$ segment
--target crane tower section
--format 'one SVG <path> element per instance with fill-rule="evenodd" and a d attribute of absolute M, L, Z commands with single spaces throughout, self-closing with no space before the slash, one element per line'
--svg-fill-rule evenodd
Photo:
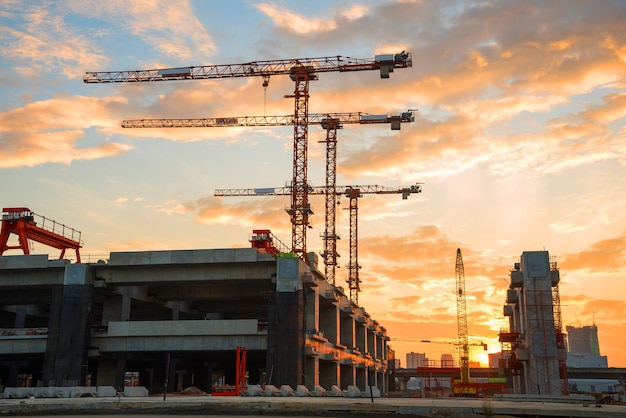
<path fill-rule="evenodd" d="M 260 61 L 239 64 L 195 66 L 148 70 L 87 72 L 83 77 L 83 82 L 89 83 L 152 82 L 178 80 L 198 80 L 243 77 L 261 77 L 265 88 L 271 75 L 289 75 L 295 85 L 293 97 L 295 101 L 294 108 L 294 138 L 292 192 L 290 212 L 292 227 L 292 250 L 308 263 L 306 255 L 306 231 L 309 225 L 310 206 L 308 202 L 307 154 L 308 148 L 308 114 L 309 82 L 318 78 L 317 74 L 324 72 L 340 72 L 380 70 L 380 78 L 387 78 L 395 69 L 412 67 L 411 54 L 404 51 L 398 54 L 377 55 L 373 59 L 355 59 L 341 56 L 314 58 Z"/>
<path fill-rule="evenodd" d="M 460 249 L 457 249 L 456 258 L 456 265 L 455 270 L 456 284 L 457 317 L 458 335 L 458 343 L 460 364 L 461 376 L 461 382 L 469 382 L 469 353 L 468 330 L 467 317 L 466 302 L 465 281 L 464 266 Z"/>

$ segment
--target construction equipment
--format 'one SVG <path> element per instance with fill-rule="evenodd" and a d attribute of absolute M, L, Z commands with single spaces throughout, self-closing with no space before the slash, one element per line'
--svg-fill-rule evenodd
<path fill-rule="evenodd" d="M 79 249 L 82 247 L 81 242 L 81 232 L 52 220 L 36 214 L 28 208 L 24 207 L 19 207 L 15 208 L 3 208 L 2 219 L 2 227 L 0 233 L 0 256 L 7 250 L 20 249 L 26 255 L 30 254 L 29 239 L 57 249 L 61 250 L 60 259 L 64 258 L 67 249 L 71 249 L 75 250 L 77 263 L 81 263 L 80 254 Z M 18 235 L 19 245 L 8 245 L 9 238 L 12 233 Z"/>
<path fill-rule="evenodd" d="M 330 193 L 335 203 L 337 196 L 344 195 L 350 199 L 350 259 L 347 266 L 349 274 L 348 281 L 350 292 L 350 300 L 358 305 L 358 294 L 360 290 L 360 281 L 358 275 L 359 266 L 358 261 L 358 218 L 357 220 L 358 208 L 357 199 L 363 194 L 401 194 L 403 199 L 407 199 L 410 194 L 421 193 L 421 186 L 418 184 L 407 187 L 396 188 L 374 185 L 336 186 L 334 192 Z M 213 195 L 218 197 L 247 196 L 283 196 L 291 194 L 291 187 L 287 186 L 278 188 L 259 188 L 237 189 L 216 189 Z M 313 187 L 309 185 L 308 194 L 313 195 L 328 195 L 328 188 L 324 186 Z"/>
<path fill-rule="evenodd" d="M 458 248 L 456 255 L 455 273 L 456 281 L 457 320 L 458 335 L 459 362 L 461 371 L 460 378 L 461 383 L 469 383 L 470 379 L 469 356 L 468 330 L 467 317 L 465 283 L 464 267 L 460 248 Z"/>
<path fill-rule="evenodd" d="M 250 241 L 252 245 L 252 248 L 256 248 L 260 252 L 264 252 L 276 258 L 279 254 L 283 254 L 288 252 L 286 245 L 281 242 L 269 229 L 254 229 Z"/>
<path fill-rule="evenodd" d="M 326 190 L 335 190 L 336 182 L 336 171 L 337 129 L 341 129 L 346 124 L 374 124 L 389 123 L 392 130 L 400 130 L 402 123 L 414 122 L 415 118 L 412 109 L 398 114 L 384 114 L 372 115 L 361 112 L 339 113 L 321 113 L 309 114 L 308 125 L 321 125 L 327 132 L 325 141 L 326 145 Z M 294 115 L 284 115 L 282 116 L 254 116 L 187 119 L 150 119 L 128 120 L 122 121 L 122 128 L 179 128 L 234 127 L 258 127 L 295 125 Z M 335 268 L 337 264 L 337 252 L 336 215 L 335 196 L 331 193 L 326 193 L 325 212 L 325 228 L 322 238 L 324 242 L 324 250 L 322 254 L 325 266 L 325 275 L 327 280 L 335 286 Z"/>
<path fill-rule="evenodd" d="M 247 358 L 247 350 L 245 347 L 237 346 L 236 351 L 235 385 L 223 385 L 214 389 L 212 392 L 212 396 L 239 396 L 246 392 L 248 383 L 247 378 L 246 364 Z"/>
<path fill-rule="evenodd" d="M 258 61 L 239 64 L 179 67 L 175 68 L 144 70 L 104 72 L 87 72 L 82 79 L 86 83 L 150 82 L 180 80 L 198 80 L 262 76 L 264 89 L 268 85 L 270 75 L 288 75 L 295 84 L 294 94 L 285 97 L 293 97 L 295 101 L 293 121 L 294 131 L 292 193 L 289 213 L 292 225 L 292 250 L 308 263 L 306 255 L 306 231 L 309 224 L 308 218 L 311 213 L 308 197 L 307 159 L 308 145 L 308 114 L 309 82 L 318 78 L 317 74 L 325 72 L 346 72 L 380 70 L 380 78 L 389 78 L 389 74 L 398 68 L 407 68 L 412 66 L 411 54 L 403 51 L 398 54 L 377 55 L 372 59 L 355 59 L 341 56 L 280 60 Z"/>

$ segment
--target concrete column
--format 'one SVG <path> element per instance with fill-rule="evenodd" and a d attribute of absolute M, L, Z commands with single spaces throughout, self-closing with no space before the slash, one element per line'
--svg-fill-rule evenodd
<path fill-rule="evenodd" d="M 321 304 L 323 305 L 320 308 L 320 329 L 328 340 L 333 343 L 337 343 L 339 334 L 338 324 L 339 318 L 339 311 L 335 303 L 326 303 Z"/>
<path fill-rule="evenodd" d="M 306 311 L 305 315 L 306 327 L 307 330 L 313 330 L 320 331 L 319 319 L 320 315 L 319 308 L 319 293 L 316 286 L 315 288 L 308 288 L 305 293 L 306 301 L 306 305 L 305 307 Z"/>
<path fill-rule="evenodd" d="M 364 391 L 366 387 L 368 382 L 367 379 L 367 369 L 364 367 L 360 367 L 356 368 L 356 386 L 362 391 Z"/>
<path fill-rule="evenodd" d="M 344 345 L 349 349 L 356 347 L 355 334 L 355 320 L 349 315 L 341 312 L 340 319 L 340 344 Z"/>
<path fill-rule="evenodd" d="M 315 386 L 320 384 L 320 363 L 319 358 L 311 356 L 313 357 L 307 357 L 305 363 L 305 375 L 304 384 L 309 390 L 313 390 Z"/>
<path fill-rule="evenodd" d="M 131 298 L 126 295 L 121 295 L 116 294 L 112 295 L 108 295 L 104 297 L 102 320 L 102 325 L 105 326 L 110 322 L 122 321 L 126 321 L 130 320 L 131 302 Z"/>
<path fill-rule="evenodd" d="M 71 264 L 66 266 L 65 272 L 64 285 L 53 287 L 51 300 L 50 319 L 43 368 L 43 386 L 53 385 L 52 386 L 80 385 L 84 384 L 91 329 L 92 309 L 94 294 L 94 286 L 86 283 L 87 266 L 82 264 Z"/>
<path fill-rule="evenodd" d="M 366 329 L 363 323 L 357 321 L 355 324 L 355 334 L 356 346 L 359 351 L 363 354 L 367 353 L 366 336 Z"/>
<path fill-rule="evenodd" d="M 18 305 L 16 306 L 15 317 L 15 328 L 25 328 L 26 320 L 26 316 L 27 306 L 23 305 Z"/>
<path fill-rule="evenodd" d="M 352 365 L 342 365 L 340 369 L 340 382 L 339 384 L 340 388 L 345 389 L 351 385 L 356 385 L 356 367 Z"/>
<path fill-rule="evenodd" d="M 320 364 L 320 375 L 319 384 L 326 389 L 330 389 L 334 385 L 339 385 L 338 377 L 339 379 L 339 365 L 334 361 L 321 361 Z"/>
<path fill-rule="evenodd" d="M 305 334 L 304 307 L 304 291 L 302 285 L 302 274 L 308 267 L 298 258 L 278 258 L 277 263 L 277 273 L 275 303 L 270 305 L 269 314 L 267 359 L 266 360 L 268 377 L 272 376 L 270 384 L 280 385 L 287 384 L 294 388 L 305 380 L 303 375 L 305 358 L 304 346 Z"/>
<path fill-rule="evenodd" d="M 376 358 L 376 346 L 374 342 L 375 338 L 374 333 L 370 330 L 367 328 L 365 328 L 366 336 L 366 353 L 369 353 L 372 357 L 373 359 Z"/>
<path fill-rule="evenodd" d="M 117 359 L 113 358 L 100 358 L 98 361 L 97 377 L 95 382 L 97 386 L 110 386 L 114 387 L 118 390 L 120 389 L 116 386 L 117 366 Z"/>

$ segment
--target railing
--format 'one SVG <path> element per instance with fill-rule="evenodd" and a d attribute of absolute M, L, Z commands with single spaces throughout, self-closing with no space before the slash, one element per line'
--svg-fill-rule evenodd
<path fill-rule="evenodd" d="M 34 218 L 33 222 L 40 228 L 78 243 L 81 244 L 81 232 L 75 229 L 53 220 L 37 214 L 33 212 Z"/>

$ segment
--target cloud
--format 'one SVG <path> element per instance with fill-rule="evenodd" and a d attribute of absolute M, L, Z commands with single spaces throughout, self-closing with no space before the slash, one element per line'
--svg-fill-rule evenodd
<path fill-rule="evenodd" d="M 560 263 L 564 270 L 579 270 L 589 272 L 595 271 L 608 273 L 611 272 L 618 272 L 622 270 L 626 262 L 626 232 L 613 238 L 602 239 L 592 244 L 586 249 L 578 253 L 564 255 Z"/>
<path fill-rule="evenodd" d="M 0 45 L 2 45 L 2 55 L 16 63 L 14 68 L 21 76 L 39 79 L 46 74 L 59 72 L 65 77 L 71 79 L 77 79 L 81 77 L 80 68 L 92 67 L 105 60 L 104 56 L 90 43 L 86 35 L 71 27 L 65 22 L 61 9 L 48 7 L 53 3 L 35 4 L 24 2 L 5 3 L 4 18 L 20 20 L 19 30 L 4 25 L 0 26 Z"/>
<path fill-rule="evenodd" d="M 347 21 L 357 20 L 368 14 L 371 9 L 363 5 L 354 5 L 349 8 L 336 10 L 336 14 L 333 18 L 325 19 L 305 17 L 289 10 L 283 5 L 279 6 L 271 3 L 261 3 L 254 6 L 260 11 L 271 19 L 275 26 L 281 29 L 301 35 L 307 35 L 335 31 L 339 26 Z"/>
<path fill-rule="evenodd" d="M 196 61 L 206 59 L 215 53 L 217 48 L 208 32 L 196 15 L 190 2 L 186 0 L 182 0 L 175 3 L 164 0 L 146 1 L 113 0 L 104 2 L 93 0 L 68 0 L 64 5 L 67 11 L 92 18 L 111 23 L 136 36 L 168 60 L 172 62 Z M 114 34 L 100 34 L 106 38 Z"/>
<path fill-rule="evenodd" d="M 94 146 L 82 146 L 81 142 L 89 140 L 82 129 L 92 128 L 93 124 L 110 127 L 111 121 L 97 120 L 102 105 L 114 105 L 119 101 L 114 98 L 101 100 L 76 96 L 74 97 L 63 97 L 35 102 L 4 112 L 0 112 L 0 168 L 16 168 L 26 166 L 31 167 L 47 163 L 55 163 L 70 164 L 74 161 L 91 160 L 120 155 L 132 149 L 131 145 L 106 141 Z M 84 115 L 95 115 L 93 119 Z"/>

